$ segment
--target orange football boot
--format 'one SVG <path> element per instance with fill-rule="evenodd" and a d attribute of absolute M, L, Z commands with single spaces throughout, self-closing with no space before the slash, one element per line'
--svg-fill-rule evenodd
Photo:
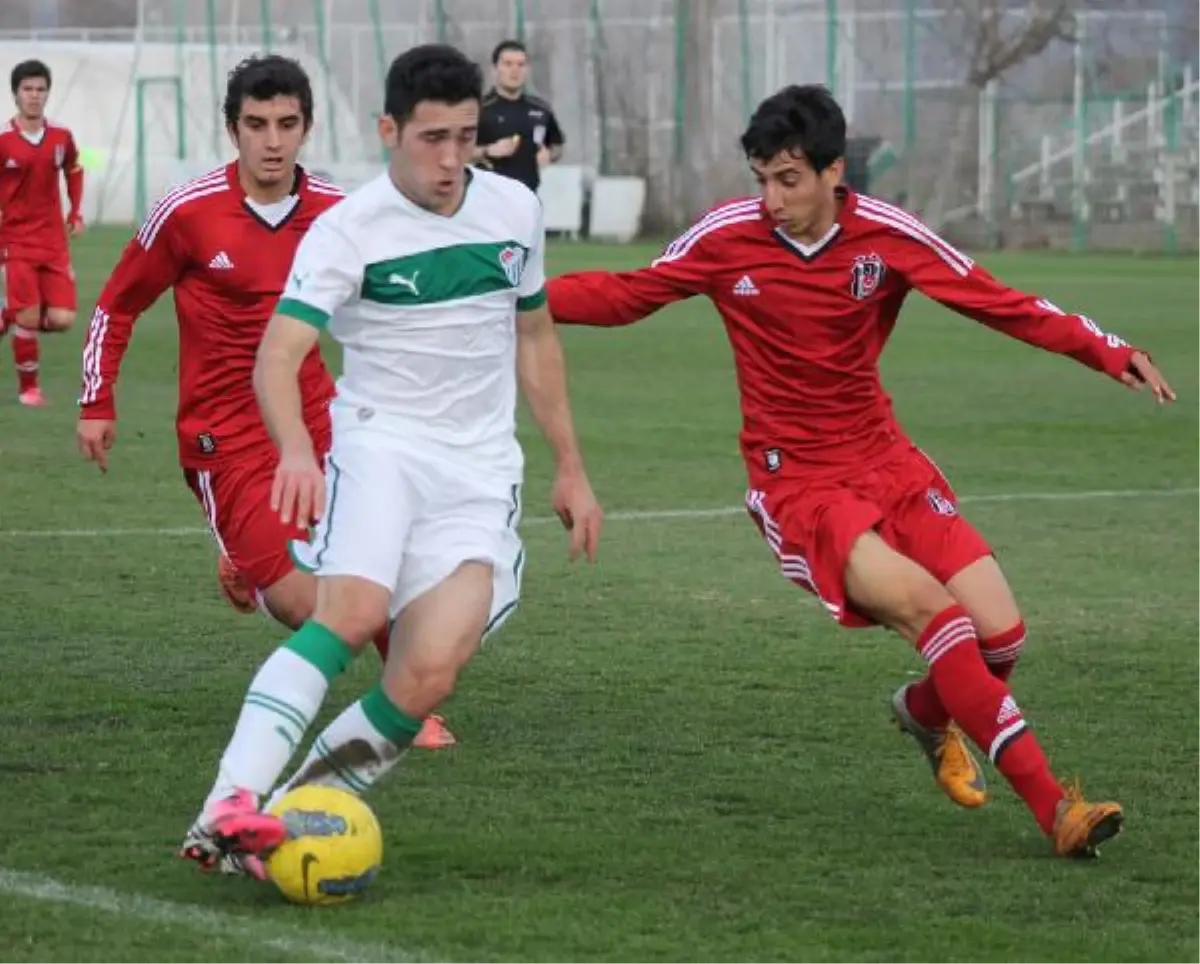
<path fill-rule="evenodd" d="M 1098 846 L 1120 833 L 1125 818 L 1121 806 L 1114 802 L 1089 803 L 1083 799 L 1081 788 L 1075 784 L 1066 787 L 1066 796 L 1058 805 L 1052 835 L 1056 853 L 1061 856 L 1084 858 L 1095 858 L 1099 856 Z"/>
<path fill-rule="evenodd" d="M 431 750 L 453 747 L 457 742 L 456 738 L 451 731 L 447 728 L 443 717 L 437 714 L 430 714 L 423 721 L 421 729 L 413 741 L 413 747 Z"/>
<path fill-rule="evenodd" d="M 938 785 L 953 802 L 962 807 L 971 809 L 983 806 L 988 800 L 986 778 L 974 758 L 960 729 L 953 722 L 943 730 L 928 729 L 917 722 L 907 708 L 906 693 L 910 684 L 905 684 L 893 696 L 893 714 L 898 727 L 913 737 L 929 761 Z"/>

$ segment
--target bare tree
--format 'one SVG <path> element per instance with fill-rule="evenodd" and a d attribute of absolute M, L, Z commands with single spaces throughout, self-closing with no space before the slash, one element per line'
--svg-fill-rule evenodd
<path fill-rule="evenodd" d="M 944 152 L 932 195 L 923 209 L 924 218 L 936 227 L 946 215 L 950 191 L 977 134 L 977 125 L 972 123 L 977 114 L 981 94 L 991 82 L 998 79 L 1018 65 L 1039 55 L 1054 42 L 1075 43 L 1076 12 L 1082 7 L 1082 0 L 1028 0 L 1022 12 L 1005 0 L 948 0 L 943 29 L 949 42 L 966 51 L 964 83 L 959 93 L 957 116 L 949 144 Z"/>

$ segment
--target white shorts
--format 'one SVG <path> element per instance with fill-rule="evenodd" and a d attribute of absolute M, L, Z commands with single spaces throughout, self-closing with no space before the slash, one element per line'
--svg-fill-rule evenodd
<path fill-rule="evenodd" d="M 310 542 L 291 545 L 295 564 L 320 576 L 357 576 L 378 584 L 392 592 L 389 615 L 394 618 L 412 601 L 447 578 L 465 561 L 489 562 L 494 572 L 492 607 L 485 635 L 497 629 L 517 607 L 525 553 L 517 530 L 520 519 L 520 483 L 479 468 L 429 444 L 401 439 L 394 435 L 364 428 L 336 433 L 326 464 L 326 507 Z"/>

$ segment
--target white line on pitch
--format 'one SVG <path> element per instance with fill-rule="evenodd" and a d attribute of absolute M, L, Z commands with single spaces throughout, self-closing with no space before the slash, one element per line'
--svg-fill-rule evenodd
<path fill-rule="evenodd" d="M 415 962 L 423 958 L 401 948 L 342 939 L 323 929 L 292 927 L 260 917 L 252 918 L 197 905 L 173 902 L 96 886 L 69 884 L 45 875 L 0 868 L 0 893 L 39 901 L 72 905 L 127 919 L 185 928 L 208 935 L 232 936 L 243 943 L 314 961 Z"/>
<path fill-rule="evenodd" d="M 1063 502 L 1142 498 L 1147 499 L 1180 497 L 1200 493 L 1197 487 L 1113 490 L 1088 490 L 1049 492 L 1019 492 L 964 495 L 957 500 L 963 504 L 979 504 L 1025 502 Z M 188 538 L 209 534 L 205 527 L 169 527 L 119 528 L 0 530 L 0 539 L 74 539 L 137 537 Z M 605 514 L 609 522 L 716 518 L 739 515 L 747 512 L 743 506 L 615 511 Z M 553 516 L 533 516 L 522 519 L 522 526 L 539 526 L 559 521 Z"/>

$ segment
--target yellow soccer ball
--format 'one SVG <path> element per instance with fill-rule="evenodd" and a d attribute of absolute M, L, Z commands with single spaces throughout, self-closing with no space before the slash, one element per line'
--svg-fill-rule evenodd
<path fill-rule="evenodd" d="M 294 788 L 269 808 L 269 812 L 283 820 L 288 830 L 287 839 L 264 861 L 268 874 L 285 898 L 301 905 L 321 906 L 345 903 L 361 895 L 370 885 L 378 872 L 382 857 L 382 833 L 377 818 L 369 806 L 358 797 L 343 790 L 325 786 L 308 785 Z"/>

